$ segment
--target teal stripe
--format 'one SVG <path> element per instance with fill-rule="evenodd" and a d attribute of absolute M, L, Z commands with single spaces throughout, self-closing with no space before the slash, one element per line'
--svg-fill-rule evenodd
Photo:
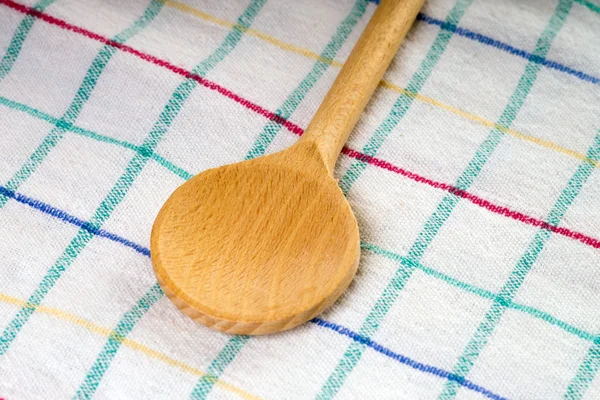
<path fill-rule="evenodd" d="M 126 313 L 117 326 L 111 333 L 100 355 L 94 363 L 90 371 L 74 397 L 74 399 L 90 399 L 97 388 L 102 378 L 104 373 L 109 367 L 119 348 L 136 323 L 152 306 L 155 302 L 161 298 L 163 294 L 158 284 L 154 284 L 151 288 L 136 304 L 133 308 Z"/>
<path fill-rule="evenodd" d="M 595 13 L 600 13 L 600 6 L 585 0 L 576 0 L 574 1 L 586 7 L 592 11 L 597 12 Z"/>
<path fill-rule="evenodd" d="M 0 62 L 0 81 L 10 72 L 21 51 L 23 45 L 36 19 L 37 18 L 31 15 L 26 15 L 22 20 L 17 28 L 1 61 Z M 42 12 L 56 0 L 41 0 L 32 7 L 35 10 Z"/>
<path fill-rule="evenodd" d="M 31 176 L 51 151 L 59 142 L 70 127 L 75 121 L 91 95 L 106 65 L 117 50 L 116 47 L 105 45 L 95 57 L 70 105 L 62 117 L 24 164 L 6 184 L 7 188 L 14 191 Z M 153 0 L 142 16 L 135 21 L 131 26 L 112 39 L 119 43 L 123 43 L 147 26 L 154 18 L 163 6 L 163 2 L 159 0 Z M 5 205 L 10 198 L 4 195 L 0 195 L 0 209 Z"/>
<path fill-rule="evenodd" d="M 588 351 L 584 359 L 580 365 L 575 376 L 571 381 L 564 396 L 565 399 L 570 400 L 578 400 L 582 398 L 591 383 L 595 377 L 600 366 L 600 335 L 594 338 L 594 343 Z"/>
<path fill-rule="evenodd" d="M 89 97 L 104 67 L 113 53 L 106 45 L 96 57 L 86 75 L 71 105 L 61 120 L 57 121 L 57 126 L 51 132 L 13 179 L 9 183 L 9 188 L 15 190 L 35 169 L 63 135 L 65 131 L 72 126 L 74 120 Z M 93 236 L 88 230 L 80 229 L 73 240 L 69 244 L 62 254 L 48 271 L 36 289 L 29 298 L 27 306 L 23 306 L 5 329 L 0 337 L 0 356 L 5 354 L 21 329 L 63 273 L 73 262 Z M 127 179 L 120 178 L 120 183 L 103 202 L 90 221 L 90 226 L 99 228 L 108 217 L 110 212 L 118 203 L 124 194 Z M 152 21 L 162 8 L 163 2 L 159 0 L 153 0 L 140 17 L 128 28 L 116 36 L 115 40 L 123 42 L 145 27 Z M 137 168 L 143 164 L 144 155 L 137 154 L 127 168 L 127 173 L 133 177 Z M 0 207 L 7 202 L 8 197 L 2 196 L 0 200 L 4 200 Z"/>
<path fill-rule="evenodd" d="M 210 393 L 216 381 L 220 375 L 235 358 L 248 339 L 244 335 L 242 340 L 235 336 L 230 340 L 211 363 L 211 367 L 216 373 L 201 378 L 190 395 L 191 399 L 205 399 Z M 310 90 L 318 81 L 330 65 L 318 59 L 310 71 L 279 108 L 275 113 L 288 119 L 303 100 Z M 321 54 L 321 59 L 334 59 L 338 51 L 365 12 L 368 4 L 368 0 L 357 0 L 350 12 L 341 23 Z M 280 130 L 282 126 L 274 121 L 269 121 L 247 154 L 246 159 L 250 159 L 262 155 Z"/>
<path fill-rule="evenodd" d="M 410 249 L 406 258 L 401 263 L 394 277 L 388 284 L 372 309 L 360 330 L 360 334 L 366 337 L 371 337 L 377 330 L 414 270 L 415 264 L 419 262 L 421 258 L 441 227 L 461 198 L 450 193 L 443 198 L 436 210 L 428 220 Z M 503 137 L 503 133 L 494 127 L 487 138 L 479 147 L 470 163 L 454 185 L 465 190 L 471 185 Z M 497 123 L 501 126 L 510 127 L 522 105 L 536 78 L 541 65 L 529 61 L 515 91 Z M 333 397 L 361 357 L 366 347 L 363 343 L 353 342 L 334 371 L 325 384 L 319 397 L 323 399 Z M 572 3 L 570 1 L 566 7 L 561 3 L 544 32 L 538 41 L 534 55 L 541 57 L 545 57 L 552 41 L 565 18 Z M 381 143 L 375 142 L 376 148 Z M 355 178 L 351 179 L 350 183 L 354 182 Z"/>
<path fill-rule="evenodd" d="M 526 313 L 543 320 L 587 341 L 593 341 L 596 336 L 558 319 L 552 315 L 532 307 L 516 303 L 510 302 L 509 306 L 518 311 Z M 491 292 L 451 277 L 424 265 L 419 262 L 414 266 L 431 276 L 444 281 L 449 284 L 484 298 L 493 300 L 496 295 Z M 141 147 L 130 142 L 119 140 L 84 129 L 77 126 L 72 126 L 69 131 L 78 135 L 102 142 L 123 147 L 138 152 L 142 151 Z M 0 96 L 0 105 L 4 105 L 12 109 L 28 113 L 28 114 L 53 124 L 59 119 L 36 109 Z M 174 174 L 185 180 L 189 179 L 195 175 L 174 164 L 156 153 L 151 154 L 152 159 Z M 390 251 L 381 248 L 373 244 L 363 242 L 361 245 L 363 249 L 386 257 L 395 261 L 400 262 L 406 258 Z"/>
<path fill-rule="evenodd" d="M 208 374 L 203 376 L 199 381 L 193 390 L 190 396 L 190 399 L 197 400 L 205 400 L 215 384 L 229 364 L 233 361 L 239 352 L 250 338 L 250 336 L 244 335 L 232 337 L 218 355 L 212 362 L 208 369 Z"/>
<path fill-rule="evenodd" d="M 381 123 L 365 145 L 362 152 L 370 156 L 374 156 L 392 131 L 404 117 L 414 101 L 416 97 L 411 94 L 419 93 L 445 51 L 449 42 L 453 35 L 452 31 L 444 30 L 440 30 L 435 40 L 424 59 L 406 87 L 406 92 L 399 95 L 392 108 L 385 120 Z M 352 186 L 362 173 L 366 167 L 368 163 L 358 160 L 351 165 L 342 178 L 339 183 L 342 190 L 346 195 L 349 192 Z M 473 0 L 458 0 L 447 16 L 445 22 L 456 26 Z M 410 97 L 406 93 L 411 93 Z"/>
<path fill-rule="evenodd" d="M 424 265 L 420 261 L 413 264 L 415 268 L 420 270 L 429 275 L 468 292 L 470 292 L 487 299 L 494 299 L 496 295 L 493 293 L 484 289 L 474 286 L 458 280 Z M 399 262 L 410 261 L 406 258 L 396 253 L 391 252 L 371 243 L 361 242 L 361 249 L 373 252 L 375 254 L 381 255 L 391 260 Z"/>
<path fill-rule="evenodd" d="M 523 305 L 517 303 L 509 302 L 509 307 L 521 312 L 523 312 L 540 319 L 545 321 L 562 329 L 569 333 L 587 341 L 592 341 L 596 338 L 594 335 L 565 322 L 560 320 L 548 313 L 529 306 Z"/>
<path fill-rule="evenodd" d="M 125 173 L 117 182 L 109 194 L 101 204 L 91 222 L 99 227 L 108 218 L 116 206 L 123 198 L 162 138 L 167 132 L 173 121 L 194 89 L 199 84 L 193 79 L 187 78 L 176 88 L 141 148 L 139 153 L 134 156 Z M 233 51 L 267 0 L 253 0 L 243 13 L 238 19 L 238 23 L 232 29 L 217 49 L 208 57 L 192 70 L 193 74 L 204 76 L 229 54 Z M 83 382 L 77 395 L 86 398 L 91 397 L 116 354 L 122 341 L 113 341 L 109 338 L 104 348 L 97 358 Z M 128 311 L 112 333 L 117 332 L 121 326 L 126 327 L 125 336 L 143 316 L 149 307 L 136 312 L 137 304 L 132 311 Z M 135 318 L 127 317 L 132 314 Z"/>
<path fill-rule="evenodd" d="M 535 236 L 490 308 L 486 314 L 485 318 L 470 341 L 453 369 L 453 373 L 459 376 L 466 376 L 469 372 L 507 308 L 507 303 L 512 300 L 551 234 L 548 230 L 540 229 Z M 547 222 L 552 225 L 558 225 L 564 214 L 578 193 L 581 187 L 593 169 L 590 163 L 584 162 L 578 169 L 564 190 L 549 214 Z M 573 4 L 573 0 L 561 0 L 556 8 L 554 13 L 538 42 L 534 54 L 545 57 L 553 40 L 563 25 Z M 521 105 L 532 86 L 539 68 L 528 68 L 534 63 L 530 62 L 521 80 L 524 84 L 518 86 L 515 92 L 516 96 L 522 97 Z M 438 399 L 448 400 L 455 397 L 460 386 L 456 381 L 448 381 Z M 589 159 L 595 160 L 598 155 L 595 143 L 588 152 Z M 516 113 L 510 121 L 514 120 Z"/>
<path fill-rule="evenodd" d="M 546 243 L 551 236 L 551 231 L 540 229 L 537 233 L 505 283 L 499 294 L 486 314 L 484 319 L 471 339 L 453 369 L 453 373 L 465 377 L 469 372 L 507 309 L 507 303 L 513 300 L 517 292 Z M 594 165 L 584 161 L 580 165 L 557 200 L 550 212 L 547 221 L 550 225 L 558 225 L 569 207 L 577 196 L 594 169 Z M 448 381 L 438 399 L 450 399 L 455 397 L 458 389 L 455 381 Z M 596 135 L 593 144 L 587 153 L 588 160 L 600 161 L 600 135 Z M 569 10 L 563 3 L 564 18 L 557 20 L 557 26 L 561 24 Z"/>
<path fill-rule="evenodd" d="M 412 263 L 413 267 L 420 270 L 426 274 L 463 290 L 467 292 L 475 294 L 483 298 L 491 300 L 495 300 L 499 295 L 484 289 L 459 280 L 413 260 L 409 260 L 408 258 L 381 248 L 373 244 L 361 242 L 361 248 L 374 253 L 398 262 L 408 262 Z M 559 319 L 546 312 L 522 304 L 509 301 L 506 306 L 517 311 L 525 313 L 558 327 L 586 341 L 594 341 L 595 335 L 578 328 Z"/>
<path fill-rule="evenodd" d="M 68 128 L 69 132 L 98 141 L 111 144 L 116 145 L 138 152 L 142 152 L 142 147 L 126 141 L 116 139 L 73 125 Z M 60 119 L 34 108 L 18 102 L 9 99 L 5 97 L 0 96 L 0 104 L 15 110 L 24 112 L 34 117 L 54 125 L 58 124 Z M 153 152 L 150 157 L 159 164 L 183 179 L 187 181 L 194 175 L 177 166 L 163 157 Z"/>
<path fill-rule="evenodd" d="M 358 22 L 362 17 L 366 10 L 369 0 L 358 0 L 347 17 L 341 23 L 321 54 L 319 60 L 315 62 L 311 71 L 307 74 L 299 85 L 291 93 L 280 107 L 274 113 L 288 120 L 311 89 L 315 85 L 325 72 L 329 68 L 330 64 L 321 60 L 333 60 L 341 47 Z M 270 144 L 282 128 L 280 123 L 273 121 L 269 121 L 247 154 L 246 159 L 254 158 L 264 154 Z"/>
<path fill-rule="evenodd" d="M 321 400 L 333 398 L 339 390 L 347 377 L 358 362 L 366 348 L 364 344 L 353 341 L 333 372 L 323 386 L 317 398 Z M 385 140 L 406 114 L 414 100 L 414 96 L 408 96 L 402 93 L 397 99 L 386 118 L 378 127 L 363 149 L 363 153 L 374 156 Z M 418 69 L 412 77 L 407 87 L 407 92 L 418 93 L 434 69 L 437 63 L 445 51 L 452 36 L 453 32 L 445 30 L 440 30 L 436 38 Z M 393 301 L 393 288 L 400 282 L 408 278 L 401 273 L 404 269 L 400 268 L 394 279 L 388 286 L 368 317 L 360 334 L 368 337 L 375 331 L 379 321 L 383 318 L 386 312 L 388 301 Z M 367 163 L 360 161 L 355 161 L 350 167 L 338 184 L 346 195 L 354 183 L 366 167 Z M 447 16 L 445 21 L 450 24 L 457 25 L 473 0 L 458 0 Z"/>

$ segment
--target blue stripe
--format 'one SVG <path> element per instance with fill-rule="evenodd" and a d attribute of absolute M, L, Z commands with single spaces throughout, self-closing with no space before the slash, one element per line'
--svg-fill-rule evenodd
<path fill-rule="evenodd" d="M 437 26 L 444 30 L 451 32 L 455 34 L 480 43 L 486 45 L 491 46 L 500 50 L 540 65 L 566 73 L 587 82 L 598 84 L 600 83 L 600 78 L 595 77 L 586 73 L 564 65 L 555 61 L 549 60 L 544 57 L 530 53 L 525 50 L 516 48 L 508 44 L 479 33 L 470 30 L 429 16 L 422 13 L 418 13 L 417 20 L 428 24 Z"/>
<path fill-rule="evenodd" d="M 143 255 L 150 257 L 150 249 L 135 243 L 118 235 L 96 227 L 89 223 L 65 212 L 48 204 L 13 191 L 3 186 L 0 186 L 0 194 L 12 199 L 18 202 L 29 206 L 53 217 L 83 229 L 96 236 L 103 237 L 131 248 Z"/>
<path fill-rule="evenodd" d="M 453 372 L 462 376 L 468 375 L 493 334 L 526 278 L 551 236 L 551 232 L 540 228 L 512 271 L 473 335 L 465 347 L 454 367 Z M 581 191 L 583 187 L 595 168 L 591 163 L 584 161 L 579 166 L 559 196 L 547 217 L 547 222 L 556 226 L 559 225 L 567 211 Z M 600 160 L 600 133 L 595 138 L 586 155 L 589 160 L 596 161 Z M 437 400 L 456 398 L 457 390 L 456 384 L 448 382 Z"/>
<path fill-rule="evenodd" d="M 318 318 L 313 318 L 310 322 L 333 331 L 337 333 L 348 337 L 358 343 L 365 345 L 382 354 L 401 363 L 419 371 L 437 376 L 455 382 L 461 386 L 481 394 L 489 398 L 497 400 L 506 399 L 498 395 L 483 387 L 478 385 L 467 379 L 437 367 L 419 362 L 391 350 L 366 337 L 343 326 Z"/>
<path fill-rule="evenodd" d="M 417 20 L 428 24 L 437 26 L 444 30 L 451 32 L 457 35 L 480 43 L 486 45 L 494 47 L 500 50 L 544 66 L 573 76 L 584 81 L 596 84 L 600 84 L 600 78 L 588 74 L 564 65 L 558 62 L 547 59 L 533 54 L 525 50 L 516 48 L 508 44 L 477 32 L 456 25 L 427 15 L 420 12 L 417 16 Z M 370 0 L 372 3 L 379 4 L 379 0 Z"/>
<path fill-rule="evenodd" d="M 410 367 L 426 373 L 435 375 L 445 379 L 457 381 L 460 385 L 466 388 L 480 393 L 490 398 L 499 400 L 504 398 L 466 379 L 462 379 L 445 370 L 436 367 L 432 365 L 424 364 L 395 352 L 366 337 L 359 334 L 345 327 L 319 318 L 314 318 L 311 322 L 320 326 L 331 330 L 337 333 L 348 337 L 354 341 L 364 344 L 387 357 L 395 360 Z M 97 236 L 103 237 L 131 248 L 146 257 L 150 258 L 150 249 L 135 243 L 114 233 L 92 227 L 88 222 L 80 219 L 64 211 L 43 202 L 13 191 L 0 185 L 0 193 L 9 197 L 20 203 L 24 204 L 60 220 L 84 229 L 90 233 Z M 149 292 L 153 300 L 156 288 L 153 286 Z M 120 338 L 116 336 L 110 339 L 116 343 L 112 345 L 116 345 Z M 140 304 L 147 304 L 143 299 Z"/>
<path fill-rule="evenodd" d="M 95 216 L 100 216 L 98 227 L 108 218 L 116 206 L 124 197 L 135 179 L 140 173 L 161 139 L 168 131 L 170 127 L 194 89 L 198 86 L 198 82 L 187 76 L 184 81 L 177 87 L 165 105 L 161 114 L 150 131 L 148 136 L 137 155 L 133 158 L 128 167 L 129 171 L 122 175 L 96 211 Z M 206 58 L 193 68 L 191 73 L 203 77 L 220 63 L 236 48 L 267 0 L 252 0 L 218 47 Z M 122 342 L 113 340 L 111 336 L 91 367 L 78 390 L 75 399 L 91 399 L 116 355 Z M 135 327 L 156 300 L 163 295 L 159 286 L 156 282 L 150 292 L 137 302 L 135 307 L 126 313 L 112 332 L 119 337 L 126 337 Z M 143 157 L 143 162 L 135 162 L 138 155 Z"/>

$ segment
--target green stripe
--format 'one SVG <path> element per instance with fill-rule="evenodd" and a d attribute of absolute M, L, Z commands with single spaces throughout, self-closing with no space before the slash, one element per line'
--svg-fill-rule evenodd
<path fill-rule="evenodd" d="M 339 390 L 347 377 L 358 362 L 366 348 L 364 344 L 357 342 L 352 342 L 333 372 L 325 382 L 317 398 L 321 400 L 333 398 Z M 408 96 L 402 93 L 397 99 L 386 118 L 378 127 L 363 149 L 363 153 L 374 156 L 385 140 L 405 115 L 414 100 L 414 96 Z M 440 30 L 436 38 L 418 69 L 412 77 L 407 87 L 407 92 L 418 93 L 428 79 L 442 55 L 445 51 L 452 36 L 453 32 L 445 30 Z M 360 333 L 364 336 L 369 336 L 376 330 L 380 320 L 384 317 L 393 300 L 393 289 L 399 280 L 407 279 L 401 272 L 404 268 L 400 268 L 394 279 L 388 286 L 383 295 L 372 310 Z M 350 167 L 338 184 L 346 195 L 354 183 L 366 167 L 367 163 L 360 161 L 355 161 Z M 450 24 L 457 25 L 473 0 L 458 0 L 447 16 L 445 21 Z"/>
<path fill-rule="evenodd" d="M 595 13 L 600 13 L 600 6 L 597 5 L 585 0 L 576 0 L 574 1 L 586 7 L 592 11 L 597 12 Z"/>
<path fill-rule="evenodd" d="M 532 307 L 516 303 L 510 302 L 509 306 L 515 310 L 526 313 L 543 320 L 587 341 L 593 341 L 596 336 L 558 319 L 552 315 Z M 429 275 L 461 289 L 487 299 L 494 299 L 496 295 L 491 292 L 473 285 L 464 282 L 419 263 L 414 266 Z M 86 137 L 94 140 L 119 146 L 138 152 L 141 152 L 141 147 L 132 143 L 115 139 L 111 137 L 99 134 L 76 126 L 72 126 L 69 131 L 78 135 Z M 15 110 L 25 112 L 35 117 L 50 123 L 55 123 L 58 119 L 38 110 L 25 105 L 0 96 L 0 104 Z M 156 153 L 152 153 L 151 158 L 174 174 L 185 180 L 188 180 L 195 175 L 174 164 Z M 364 250 L 368 250 L 393 260 L 399 262 L 406 258 L 390 251 L 381 248 L 373 244 L 363 242 L 361 245 Z"/>
<path fill-rule="evenodd" d="M 217 356 L 212 362 L 208 369 L 208 374 L 203 376 L 199 381 L 191 393 L 190 398 L 194 400 L 206 399 L 215 384 L 224 371 L 235 358 L 239 352 L 250 338 L 250 336 L 244 335 L 239 335 L 231 338 Z"/>
<path fill-rule="evenodd" d="M 96 57 L 86 75 L 70 107 L 34 154 L 9 183 L 8 187 L 13 190 L 31 174 L 62 136 L 66 130 L 71 127 L 74 120 L 89 97 L 104 67 L 114 52 L 109 47 L 105 46 Z M 36 289 L 29 298 L 27 306 L 23 306 L 5 329 L 0 337 L 0 356 L 5 354 L 21 329 L 63 273 L 73 262 L 94 235 L 85 229 L 80 229 L 73 240 L 69 244 L 62 254 L 48 271 Z M 88 224 L 98 229 L 108 217 L 111 211 L 118 203 L 124 194 L 127 179 L 120 179 L 119 183 L 102 203 Z M 143 15 L 134 22 L 131 26 L 115 37 L 116 41 L 123 42 L 145 27 L 152 21 L 162 8 L 164 2 L 157 0 L 153 0 L 146 9 Z M 142 154 L 137 154 L 127 168 L 127 174 L 133 175 L 138 167 L 144 164 Z M 0 200 L 4 200 L 4 205 L 8 197 L 2 196 Z"/>
<path fill-rule="evenodd" d="M 141 148 L 139 153 L 134 156 L 125 173 L 117 182 L 109 194 L 101 204 L 96 213 L 97 219 L 91 220 L 99 225 L 108 218 L 115 207 L 124 197 L 134 180 L 140 172 L 162 138 L 166 133 L 192 91 L 199 84 L 193 79 L 187 78 L 176 88 Z M 238 19 L 238 21 L 217 49 L 208 57 L 193 69 L 192 73 L 203 77 L 229 54 L 233 51 L 264 5 L 267 0 L 253 0 Z M 87 375 L 78 392 L 78 396 L 88 398 L 92 396 L 107 369 L 116 355 L 122 341 L 113 341 L 109 338 L 104 348 L 97 358 Z M 139 305 L 136 305 L 133 310 L 129 311 L 118 324 L 113 333 L 125 338 L 149 308 L 140 309 L 139 312 L 135 312 Z M 159 290 L 156 284 L 150 291 Z"/>
<path fill-rule="evenodd" d="M 31 176 L 51 151 L 59 142 L 69 128 L 75 121 L 91 95 L 106 65 L 117 50 L 116 47 L 105 45 L 95 57 L 70 105 L 62 117 L 24 164 L 5 185 L 9 189 L 15 191 Z M 113 38 L 115 42 L 123 43 L 147 26 L 154 18 L 163 6 L 163 2 L 159 0 L 153 0 L 142 16 L 135 21 L 131 26 Z M 4 195 L 0 195 L 0 209 L 5 205 L 10 198 Z"/>
<path fill-rule="evenodd" d="M 484 289 L 459 280 L 448 275 L 426 266 L 421 263 L 410 260 L 408 258 L 381 248 L 373 244 L 361 242 L 361 248 L 383 256 L 398 262 L 409 262 L 413 264 L 413 267 L 422 271 L 426 274 L 463 290 L 477 295 L 483 298 L 491 300 L 495 300 L 499 295 Z M 521 312 L 526 313 L 534 317 L 556 326 L 586 341 L 594 341 L 595 335 L 578 328 L 559 319 L 546 312 L 522 304 L 509 301 L 507 303 L 508 307 Z"/>
<path fill-rule="evenodd" d="M 138 152 L 142 151 L 142 147 L 129 142 L 116 139 L 73 125 L 71 125 L 67 131 L 81 136 L 86 137 L 102 142 L 120 146 Z M 39 110 L 18 102 L 0 96 L 0 104 L 8 107 L 12 109 L 24 112 L 36 118 L 46 121 L 53 125 L 57 124 L 59 119 Z M 151 158 L 159 164 L 183 179 L 187 181 L 194 175 L 175 165 L 161 156 L 153 152 Z"/>
<path fill-rule="evenodd" d="M 107 341 L 100 355 L 96 360 L 87 376 L 74 397 L 74 399 L 90 399 L 96 390 L 105 372 L 114 358 L 119 348 L 137 321 L 151 308 L 154 303 L 162 297 L 163 293 L 158 284 L 154 284 L 150 289 L 136 304 L 132 309 L 128 311 L 120 321 L 115 329 L 111 332 Z"/>
<path fill-rule="evenodd" d="M 515 310 L 529 314 L 534 317 L 538 318 L 558 327 L 569 333 L 574 335 L 584 340 L 589 341 L 593 341 L 596 337 L 591 333 L 587 332 L 572 325 L 563 321 L 562 321 L 548 313 L 529 306 L 523 305 L 517 303 L 509 302 L 508 305 Z"/>
<path fill-rule="evenodd" d="M 304 99 L 307 94 L 322 76 L 328 68 L 330 64 L 321 60 L 333 60 L 341 47 L 365 12 L 368 4 L 368 0 L 358 0 L 355 4 L 350 13 L 342 22 L 338 27 L 334 35 L 328 43 L 323 51 L 320 55 L 320 59 L 314 64 L 312 70 L 306 75 L 302 81 L 291 93 L 280 107 L 275 113 L 285 119 L 289 119 L 293 113 Z M 282 128 L 281 124 L 274 121 L 269 121 L 247 154 L 246 159 L 250 159 L 264 154 L 270 144 Z"/>
<path fill-rule="evenodd" d="M 31 15 L 26 15 L 22 20 L 17 28 L 1 61 L 0 62 L 0 81 L 9 73 L 18 57 L 25 41 L 36 19 L 37 18 Z M 33 9 L 42 12 L 56 0 L 41 0 L 33 6 Z"/>
<path fill-rule="evenodd" d="M 512 301 L 534 263 L 551 235 L 551 231 L 540 229 L 537 233 L 505 283 L 498 296 L 494 301 L 477 330 L 465 348 L 461 356 L 453 369 L 453 373 L 463 377 L 467 375 L 507 309 L 507 303 Z M 580 165 L 550 211 L 547 222 L 552 225 L 558 225 L 567 210 L 579 193 L 594 169 L 591 163 L 584 161 Z M 588 151 L 587 156 L 589 160 L 600 161 L 600 134 L 594 138 L 594 143 Z M 455 398 L 458 388 L 455 381 L 448 381 L 439 399 Z M 557 20 L 557 27 L 561 24 L 570 9 L 563 4 L 563 18 Z"/>
<path fill-rule="evenodd" d="M 512 300 L 551 234 L 548 230 L 540 229 L 537 233 L 505 283 L 498 296 L 493 302 L 484 319 L 471 339 L 453 369 L 453 373 L 459 376 L 466 376 L 469 372 L 507 308 L 507 303 Z M 548 216 L 547 222 L 552 225 L 558 225 L 563 216 L 594 167 L 587 160 L 578 169 L 565 188 Z M 534 54 L 541 57 L 545 57 L 550 48 L 552 42 L 565 22 L 573 4 L 573 0 L 561 0 L 557 6 L 553 15 L 538 42 Z M 522 105 L 534 82 L 540 66 L 534 67 L 530 61 L 513 97 L 517 96 L 522 99 L 518 102 Z M 460 386 L 454 379 L 453 381 L 448 381 L 438 399 L 448 400 L 455 397 Z M 595 143 L 588 152 L 589 159 L 595 160 L 598 155 Z M 511 124 L 516 116 L 517 109 L 510 120 Z M 500 122 L 504 126 L 511 126 Z"/>
<path fill-rule="evenodd" d="M 372 336 L 376 331 L 408 280 L 414 270 L 415 263 L 418 263 L 431 242 L 461 198 L 452 194 L 447 194 L 441 201 L 436 210 L 428 220 L 408 252 L 407 258 L 402 261 L 394 277 L 388 284 L 367 317 L 360 331 L 361 335 L 368 337 Z M 498 121 L 497 125 L 510 127 L 522 105 L 534 82 L 540 68 L 539 64 L 529 62 L 513 94 Z M 483 143 L 479 147 L 470 163 L 457 181 L 456 186 L 464 190 L 468 188 L 476 178 L 502 138 L 504 133 L 494 128 Z M 331 398 L 339 389 L 362 355 L 366 346 L 357 342 L 353 342 L 336 368 L 322 389 L 321 398 Z M 544 57 L 548 51 L 552 40 L 555 36 L 557 31 L 554 26 L 561 15 L 566 16 L 564 10 L 565 6 L 560 5 L 548 26 L 538 41 L 534 55 L 540 57 Z"/>
<path fill-rule="evenodd" d="M 598 370 L 600 367 L 600 336 L 598 336 L 594 339 L 594 343 L 588 351 L 584 359 L 580 365 L 575 376 L 571 381 L 568 387 L 564 397 L 569 400 L 577 400 L 581 399 L 596 375 Z"/>
<path fill-rule="evenodd" d="M 486 290 L 458 280 L 424 265 L 418 262 L 414 263 L 414 267 L 433 277 L 437 278 L 451 285 L 472 293 L 484 298 L 491 299 L 495 298 L 495 294 Z M 385 257 L 391 260 L 399 262 L 405 260 L 409 261 L 407 258 L 400 255 L 384 249 L 371 243 L 361 242 L 361 249 L 366 250 Z"/>
<path fill-rule="evenodd" d="M 406 91 L 400 95 L 395 102 L 385 120 L 381 123 L 365 145 L 362 152 L 367 155 L 374 156 L 392 131 L 404 117 L 411 106 L 415 99 L 414 93 L 419 93 L 445 51 L 454 32 L 447 30 L 440 30 L 435 40 L 424 59 L 406 87 Z M 346 195 L 349 192 L 352 186 L 365 169 L 368 163 L 357 160 L 351 165 L 342 178 L 339 183 L 342 190 Z M 456 26 L 473 0 L 458 0 L 447 16 L 445 22 Z M 410 96 L 405 93 L 410 93 Z"/>
<path fill-rule="evenodd" d="M 231 339 L 212 362 L 210 367 L 216 372 L 201 378 L 190 395 L 191 399 L 205 399 L 210 393 L 216 380 L 220 375 L 234 359 L 248 339 L 244 336 L 242 340 L 235 337 Z M 289 118 L 330 65 L 318 59 L 310 71 L 275 113 L 285 118 Z M 368 0 L 357 0 L 350 12 L 341 23 L 321 54 L 322 59 L 334 59 L 338 51 L 365 12 L 368 4 Z M 246 159 L 250 159 L 262 155 L 280 130 L 282 125 L 269 121 L 247 154 Z"/>

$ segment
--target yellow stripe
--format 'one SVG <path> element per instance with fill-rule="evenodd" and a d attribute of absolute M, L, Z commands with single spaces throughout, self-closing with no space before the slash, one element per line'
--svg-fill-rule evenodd
<path fill-rule="evenodd" d="M 562 146 L 553 142 L 519 132 L 497 124 L 477 115 L 468 112 L 426 96 L 421 95 L 407 90 L 385 80 L 379 82 L 379 86 L 414 98 L 420 101 L 448 111 L 454 114 L 482 125 L 495 128 L 520 140 L 527 141 L 535 144 L 575 158 L 589 163 L 598 169 L 600 163 L 588 158 L 582 153 Z M 308 49 L 287 43 L 272 36 L 254 29 L 248 29 L 245 34 L 253 36 L 287 51 L 293 52 L 309 58 L 315 59 L 339 68 L 343 66 L 342 62 L 322 57 L 318 54 Z M 164 0 L 166 6 L 171 7 L 209 22 L 231 29 L 236 24 L 231 22 L 212 16 L 192 7 L 174 0 Z"/>
<path fill-rule="evenodd" d="M 282 41 L 265 33 L 258 31 L 254 29 L 249 29 L 246 34 L 256 37 L 274 45 L 282 49 L 302 55 L 328 64 L 340 68 L 343 66 L 343 63 L 329 58 L 323 57 L 316 53 L 308 49 L 290 44 Z"/>
<path fill-rule="evenodd" d="M 302 55 L 309 58 L 312 58 L 337 67 L 340 67 L 344 64 L 338 61 L 323 57 L 316 53 L 308 49 L 290 44 L 276 38 L 270 35 L 254 29 L 247 29 L 245 33 L 247 35 L 253 36 L 278 47 L 282 49 Z M 169 7 L 177 9 L 187 14 L 192 15 L 201 19 L 229 29 L 233 28 L 236 24 L 229 21 L 223 20 L 205 13 L 186 4 L 173 0 L 165 0 L 164 4 Z"/>
<path fill-rule="evenodd" d="M 150 357 L 177 368 L 187 373 L 200 377 L 206 375 L 206 373 L 183 362 L 174 359 L 168 356 L 138 342 L 127 338 L 117 338 L 127 347 L 145 354 Z M 111 336 L 112 330 L 101 326 L 82 318 L 64 311 L 42 305 L 37 308 L 37 312 L 43 313 L 82 327 L 89 331 L 105 337 Z M 221 380 L 217 380 L 216 384 L 224 389 L 236 394 L 242 398 L 250 400 L 260 400 L 260 398 Z M 0 293 L 0 302 L 11 304 L 20 307 L 24 307 L 29 304 L 25 301 L 15 297 Z"/>
<path fill-rule="evenodd" d="M 598 168 L 598 162 L 590 159 L 584 154 L 549 141 L 522 133 L 495 123 L 477 115 L 473 114 L 426 96 L 413 92 L 407 90 L 384 80 L 379 83 L 380 86 L 414 98 L 420 101 L 448 111 L 454 114 L 488 127 L 495 128 L 518 139 L 530 142 L 570 156 L 589 163 Z"/>
<path fill-rule="evenodd" d="M 199 18 L 217 25 L 225 27 L 229 29 L 233 28 L 236 24 L 232 22 L 215 17 L 185 4 L 176 1 L 166 0 L 162 2 L 166 5 L 166 6 L 177 9 L 187 14 L 189 14 Z"/>

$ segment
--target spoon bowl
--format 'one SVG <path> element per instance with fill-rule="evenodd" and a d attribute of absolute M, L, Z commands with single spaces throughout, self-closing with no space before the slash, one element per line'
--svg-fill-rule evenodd
<path fill-rule="evenodd" d="M 315 147 L 302 143 L 279 153 L 206 171 L 196 176 L 178 188 L 161 209 L 152 231 L 152 258 L 158 280 L 167 296 L 189 316 L 217 330 L 230 333 L 261 334 L 289 329 L 315 316 L 340 296 L 355 274 L 360 254 L 358 227 L 350 207 L 337 183 L 329 174 Z"/>
<path fill-rule="evenodd" d="M 333 175 L 334 165 L 345 142 L 422 5 L 423 0 L 382 0 L 302 137 L 296 144 L 281 152 L 203 172 L 185 183 L 172 194 L 158 214 L 151 234 L 151 254 L 157 279 L 167 296 L 184 312 L 197 321 L 217 330 L 237 334 L 265 334 L 289 329 L 317 315 L 338 298 L 355 275 L 360 255 L 360 246 L 357 222 Z"/>

